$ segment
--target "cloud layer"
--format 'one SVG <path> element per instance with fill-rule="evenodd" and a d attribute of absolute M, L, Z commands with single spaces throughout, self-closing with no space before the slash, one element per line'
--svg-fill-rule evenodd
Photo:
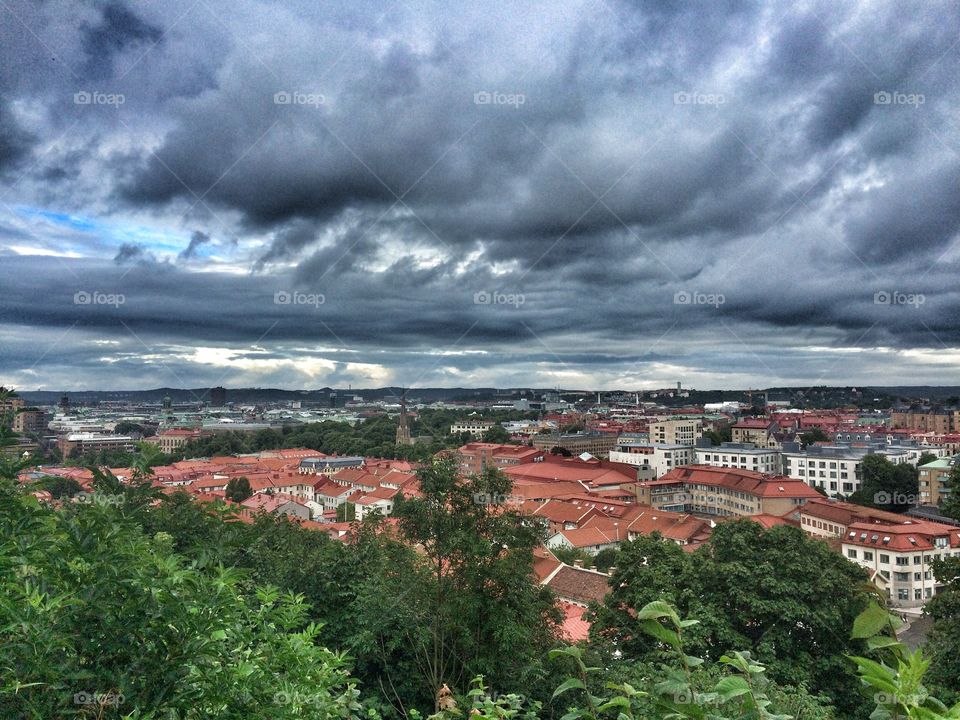
<path fill-rule="evenodd" d="M 0 382 L 26 388 L 230 385 L 517 385 L 636 388 L 682 381 L 700 388 L 774 384 L 957 384 L 960 347 L 960 144 L 957 3 L 713 3 L 549 2 L 454 8 L 448 4 L 264 2 L 129 4 L 10 3 L 0 33 L 0 136 Z"/>

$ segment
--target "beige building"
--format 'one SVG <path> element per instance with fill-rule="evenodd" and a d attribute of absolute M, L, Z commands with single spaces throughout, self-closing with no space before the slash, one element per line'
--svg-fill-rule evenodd
<path fill-rule="evenodd" d="M 951 433 L 960 431 L 960 410 L 936 408 L 912 408 L 907 410 L 893 411 L 891 415 L 891 425 L 895 428 L 904 428 L 923 432 L 944 433 Z"/>
<path fill-rule="evenodd" d="M 675 469 L 658 480 L 646 482 L 637 482 L 634 486 L 638 503 L 669 511 L 714 515 L 725 517 L 746 517 L 764 514 L 781 516 L 795 509 L 810 499 L 823 497 L 804 482 L 781 476 L 766 475 L 748 470 L 697 465 L 692 465 Z"/>
<path fill-rule="evenodd" d="M 124 450 L 128 452 L 134 451 L 136 447 L 135 441 L 131 437 L 96 433 L 72 433 L 61 437 L 58 443 L 64 459 L 76 451 L 80 453 L 108 450 Z"/>
<path fill-rule="evenodd" d="M 779 443 L 773 435 L 779 429 L 776 423 L 766 418 L 744 418 L 731 427 L 731 440 L 735 443 L 749 443 L 761 448 L 779 447 Z"/>
<path fill-rule="evenodd" d="M 919 483 L 920 505 L 940 505 L 945 496 L 949 493 L 949 477 L 956 463 L 960 462 L 960 456 L 950 458 L 941 458 L 926 464 L 919 466 Z"/>
<path fill-rule="evenodd" d="M 649 424 L 649 442 L 664 445 L 679 445 L 694 446 L 702 436 L 702 420 L 698 418 L 688 419 L 670 419 L 653 422 Z"/>
<path fill-rule="evenodd" d="M 33 408 L 18 410 L 13 419 L 13 430 L 17 433 L 41 433 L 47 430 L 47 416 L 45 412 L 41 410 Z"/>
<path fill-rule="evenodd" d="M 572 434 L 559 434 L 538 435 L 532 438 L 532 443 L 535 448 L 547 452 L 555 446 L 561 447 L 569 451 L 573 455 L 580 455 L 585 452 L 599 458 L 606 459 L 617 443 L 617 436 L 612 434 L 592 433 L 574 433 Z"/>
<path fill-rule="evenodd" d="M 166 454 L 172 453 L 179 448 L 194 440 L 198 439 L 203 435 L 199 429 L 182 429 L 179 428 L 160 431 L 157 435 L 146 439 L 146 441 L 158 446 L 161 451 Z"/>

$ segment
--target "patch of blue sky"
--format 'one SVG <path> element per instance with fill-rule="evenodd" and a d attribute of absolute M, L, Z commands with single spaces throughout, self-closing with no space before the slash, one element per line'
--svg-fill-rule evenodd
<path fill-rule="evenodd" d="M 58 212 L 37 208 L 21 206 L 17 209 L 18 213 L 27 218 L 39 218 L 57 226 L 95 236 L 96 244 L 112 249 L 118 248 L 125 243 L 132 243 L 143 246 L 147 250 L 162 254 L 176 254 L 189 244 L 189 238 L 185 236 L 177 236 L 165 231 L 139 224 L 105 223 L 88 217 Z"/>

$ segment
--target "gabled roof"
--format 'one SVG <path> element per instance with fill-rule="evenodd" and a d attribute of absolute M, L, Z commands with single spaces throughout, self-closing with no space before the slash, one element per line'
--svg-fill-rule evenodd
<path fill-rule="evenodd" d="M 786 498 L 822 498 L 819 493 L 803 481 L 783 476 L 768 475 L 744 469 L 716 467 L 704 465 L 688 465 L 673 469 L 657 480 L 638 482 L 640 487 L 679 484 L 698 484 L 718 486 L 763 498 L 781 497 Z"/>
<path fill-rule="evenodd" d="M 575 548 L 581 548 L 602 545 L 613 544 L 627 539 L 626 530 L 614 528 L 614 531 L 609 533 L 597 527 L 584 527 L 575 529 L 558 531 L 555 535 L 559 535 L 565 538 L 568 544 Z"/>
<path fill-rule="evenodd" d="M 561 599 L 577 603 L 586 604 L 593 602 L 601 602 L 610 591 L 609 576 L 594 570 L 573 567 L 562 563 L 543 583 L 556 593 Z"/>

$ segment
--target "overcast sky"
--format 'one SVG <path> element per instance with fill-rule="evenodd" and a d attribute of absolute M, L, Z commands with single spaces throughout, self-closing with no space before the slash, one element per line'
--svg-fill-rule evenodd
<path fill-rule="evenodd" d="M 23 389 L 140 389 L 161 386 L 558 386 L 569 388 L 652 388 L 680 382 L 696 388 L 831 384 L 960 384 L 960 3 L 931 0 L 882 2 L 604 1 L 495 2 L 168 0 L 163 2 L 3 0 L 0 20 L 0 383 Z"/>

